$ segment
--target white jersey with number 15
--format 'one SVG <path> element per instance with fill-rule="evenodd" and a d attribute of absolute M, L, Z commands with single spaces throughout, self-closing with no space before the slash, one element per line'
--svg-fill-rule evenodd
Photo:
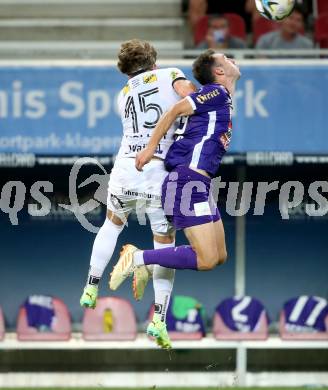
<path fill-rule="evenodd" d="M 152 132 L 160 118 L 170 107 L 180 100 L 180 98 L 173 88 L 173 83 L 179 79 L 185 79 L 183 72 L 177 68 L 165 68 L 145 72 L 131 78 L 119 94 L 118 103 L 119 110 L 123 127 L 123 136 L 120 149 L 117 158 L 133 157 L 147 145 Z M 164 159 L 168 150 L 172 143 L 174 133 L 178 126 L 178 121 L 169 130 L 158 146 L 155 156 Z"/>

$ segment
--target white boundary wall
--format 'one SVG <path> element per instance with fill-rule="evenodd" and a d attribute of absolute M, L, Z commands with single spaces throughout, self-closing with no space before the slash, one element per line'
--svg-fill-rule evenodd
<path fill-rule="evenodd" d="M 161 373 L 146 372 L 100 373 L 85 372 L 81 373 L 0 373 L 0 387 L 24 387 L 28 388 L 47 387 L 164 387 L 187 387 L 196 386 L 200 387 L 223 386 L 284 386 L 288 387 L 297 386 L 328 386 L 328 365 L 327 372 L 269 372 L 253 373 L 247 372 L 247 349 L 254 349 L 270 350 L 277 349 L 296 349 L 300 350 L 309 349 L 328 349 L 328 340 L 303 341 L 297 340 L 285 341 L 276 336 L 264 341 L 227 341 L 215 340 L 211 334 L 199 341 L 178 341 L 173 343 L 173 349 L 235 349 L 237 354 L 236 359 L 236 370 L 232 372 L 211 372 L 211 366 L 207 372 L 173 372 L 165 371 Z M 7 333 L 4 341 L 0 342 L 0 351 L 19 350 L 86 350 L 108 349 L 113 351 L 121 349 L 144 350 L 158 348 L 144 335 L 139 335 L 135 341 L 112 341 L 108 342 L 102 341 L 84 341 L 80 333 L 74 333 L 70 341 L 58 342 L 18 342 L 15 333 Z"/>
<path fill-rule="evenodd" d="M 25 388 L 52 387 L 82 387 L 80 388 L 111 387 L 123 388 L 132 387 L 147 387 L 151 388 L 170 387 L 226 387 L 238 385 L 238 376 L 233 372 L 210 372 L 206 373 L 198 372 L 170 372 L 156 373 L 152 372 L 132 373 L 111 373 L 107 372 L 95 373 L 91 372 L 77 373 L 66 373 L 10 373 L 0 374 L 0 387 L 20 387 Z M 273 372 L 262 372 L 260 373 L 247 373 L 245 384 L 247 386 L 264 387 L 273 386 L 286 387 L 307 386 L 311 387 L 328 386 L 328 372 L 323 373 L 311 372 L 304 373 L 294 372 L 285 373 Z"/>

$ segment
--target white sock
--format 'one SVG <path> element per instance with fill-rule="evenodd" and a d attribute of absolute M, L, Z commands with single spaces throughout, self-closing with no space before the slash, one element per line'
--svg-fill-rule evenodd
<path fill-rule="evenodd" d="M 101 277 L 112 256 L 115 249 L 118 237 L 124 228 L 124 225 L 120 226 L 116 225 L 106 217 L 104 223 L 98 232 L 94 241 L 91 257 L 90 264 L 88 279 L 88 284 L 98 285 Z"/>
<path fill-rule="evenodd" d="M 133 257 L 133 261 L 134 265 L 139 266 L 144 265 L 143 251 L 139 251 L 139 250 L 135 252 L 134 251 Z"/>
<path fill-rule="evenodd" d="M 175 270 L 164 267 L 158 265 L 154 265 L 153 272 L 153 284 L 155 296 L 155 309 L 154 318 L 158 318 L 165 323 L 166 320 L 166 314 L 169 303 L 174 281 Z M 154 241 L 154 249 L 161 249 L 175 246 L 175 242 L 168 244 L 162 244 Z"/>

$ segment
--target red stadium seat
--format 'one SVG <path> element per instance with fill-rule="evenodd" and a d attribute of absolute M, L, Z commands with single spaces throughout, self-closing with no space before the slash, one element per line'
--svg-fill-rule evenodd
<path fill-rule="evenodd" d="M 325 318 L 323 318 L 323 322 L 325 326 L 326 331 L 319 331 L 311 332 L 304 330 L 298 325 L 298 321 L 295 319 L 295 329 L 289 329 L 286 325 L 287 321 L 286 320 L 287 313 L 285 307 L 295 299 L 291 299 L 285 303 L 284 307 L 280 314 L 279 329 L 280 337 L 284 340 L 328 340 L 328 312 L 326 304 Z M 300 309 L 298 315 L 302 320 L 302 322 L 311 315 L 316 308 L 312 308 L 312 311 L 308 312 L 304 312 Z M 311 299 L 314 297 L 302 296 L 297 299 Z M 289 324 L 293 323 L 290 320 Z M 323 301 L 326 300 L 319 298 Z"/>
<path fill-rule="evenodd" d="M 322 14 L 328 13 L 328 1 L 326 0 L 316 0 L 316 7 L 319 18 Z"/>
<path fill-rule="evenodd" d="M 286 340 L 305 340 L 303 341 L 310 340 L 328 340 L 328 332 L 313 333 L 289 332 L 286 330 L 285 325 L 286 324 L 285 315 L 283 311 L 280 314 L 279 328 L 279 332 L 281 339 Z M 326 320 L 326 326 L 328 330 L 328 317 Z"/>
<path fill-rule="evenodd" d="M 86 309 L 84 314 L 83 323 L 83 338 L 86 340 L 135 340 L 137 336 L 137 326 L 136 317 L 132 306 L 129 301 L 118 297 L 103 297 L 98 299 L 96 309 Z M 105 330 L 104 317 L 106 310 L 109 310 L 110 315 L 109 322 L 110 330 L 106 332 Z"/>
<path fill-rule="evenodd" d="M 253 23 L 253 41 L 254 45 L 255 45 L 260 36 L 261 36 L 269 32 L 277 30 L 279 28 L 279 24 L 276 22 L 266 19 L 263 17 L 259 17 L 258 19 L 257 17 Z"/>
<path fill-rule="evenodd" d="M 197 24 L 194 31 L 194 41 L 195 45 L 197 45 L 204 40 L 208 27 L 208 18 L 210 18 L 206 15 L 202 17 L 201 17 L 197 23 Z"/>
<path fill-rule="evenodd" d="M 253 23 L 253 41 L 254 45 L 255 45 L 257 41 L 262 35 L 275 30 L 279 29 L 279 22 L 272 21 L 264 18 L 265 17 L 259 17 L 261 18 L 256 18 Z M 304 25 L 299 33 L 303 35 L 305 34 L 305 30 Z"/>
<path fill-rule="evenodd" d="M 215 313 L 213 321 L 213 333 L 215 338 L 223 340 L 266 340 L 268 337 L 268 327 L 267 318 L 264 312 L 262 315 L 259 322 L 258 330 L 254 332 L 236 332 L 229 329 L 224 323 L 220 315 Z"/>
<path fill-rule="evenodd" d="M 169 333 L 171 341 L 188 340 L 200 340 L 203 338 L 203 334 L 200 332 L 182 332 L 170 331 Z"/>
<path fill-rule="evenodd" d="M 0 308 L 0 340 L 2 340 L 3 339 L 5 334 L 5 330 L 4 319 L 1 307 Z"/>
<path fill-rule="evenodd" d="M 28 326 L 27 318 L 26 309 L 22 306 L 19 311 L 17 322 L 17 336 L 18 340 L 23 341 L 65 341 L 70 339 L 71 335 L 71 320 L 69 312 L 64 302 L 57 298 L 53 298 L 53 304 L 55 315 L 54 323 L 52 332 L 39 332 L 36 328 Z"/>
<path fill-rule="evenodd" d="M 232 36 L 238 37 L 244 40 L 246 39 L 246 25 L 244 20 L 240 15 L 232 13 L 225 13 L 224 16 L 228 19 L 230 27 L 230 31 Z"/>
<path fill-rule="evenodd" d="M 238 37 L 242 39 L 246 39 L 246 27 L 245 23 L 243 19 L 239 14 L 228 13 L 223 15 L 228 19 L 230 26 L 230 31 L 232 36 Z M 210 16 L 206 15 L 201 17 L 196 26 L 194 33 L 194 42 L 197 46 L 201 41 L 203 41 L 206 35 L 208 28 L 208 21 Z"/>
<path fill-rule="evenodd" d="M 315 32 L 314 37 L 315 35 L 315 41 L 319 44 L 321 48 L 328 48 L 328 13 L 320 15 L 317 20 L 316 18 L 315 25 Z"/>
<path fill-rule="evenodd" d="M 260 304 L 262 308 L 259 315 L 255 313 L 249 313 L 249 315 L 254 316 L 250 320 L 250 322 L 256 321 L 256 328 L 252 331 L 238 331 L 230 329 L 226 324 L 220 313 L 216 310 L 213 320 L 213 334 L 216 339 L 221 340 L 266 340 L 268 337 L 268 317 L 265 309 L 261 303 L 255 300 Z M 230 311 L 230 307 L 227 301 L 235 298 L 230 298 L 225 300 L 219 305 L 217 309 L 220 307 L 224 309 Z"/>

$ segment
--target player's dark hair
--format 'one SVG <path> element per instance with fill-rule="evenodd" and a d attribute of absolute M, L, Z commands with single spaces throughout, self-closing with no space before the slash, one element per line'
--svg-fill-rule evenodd
<path fill-rule="evenodd" d="M 157 54 L 155 49 L 149 42 L 137 39 L 133 39 L 122 43 L 118 57 L 118 61 L 117 65 L 119 69 L 122 73 L 127 75 L 132 76 L 141 72 L 153 69 L 154 65 L 156 64 Z"/>
<path fill-rule="evenodd" d="M 215 79 L 213 71 L 213 67 L 215 63 L 215 59 L 213 56 L 216 52 L 212 49 L 208 49 L 197 57 L 193 64 L 192 70 L 195 78 L 199 83 L 203 85 L 213 83 Z"/>

